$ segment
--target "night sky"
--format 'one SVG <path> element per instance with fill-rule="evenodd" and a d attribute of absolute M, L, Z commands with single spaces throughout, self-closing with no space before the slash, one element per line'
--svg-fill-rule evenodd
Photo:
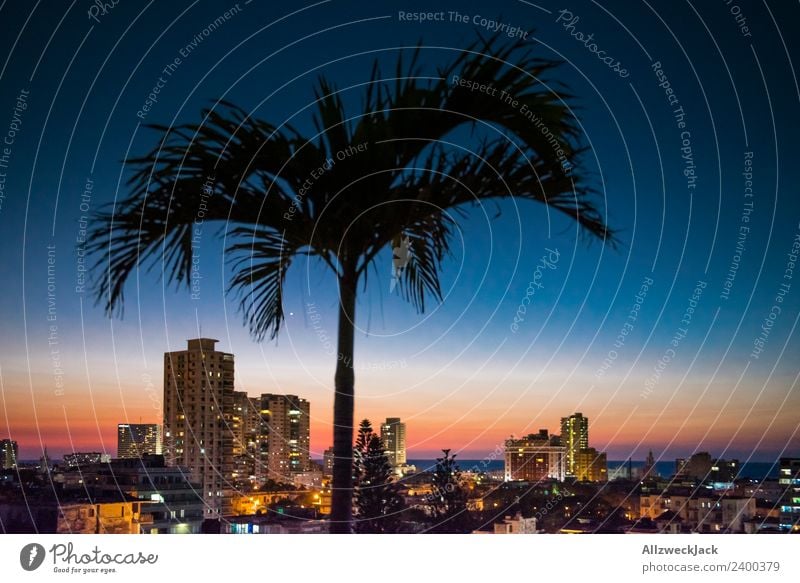
<path fill-rule="evenodd" d="M 609 459 L 644 458 L 649 449 L 665 460 L 699 451 L 758 462 L 798 453 L 800 270 L 793 265 L 800 246 L 798 111 L 798 4 L 785 2 L 487 2 L 321 2 L 277 8 L 273 2 L 122 2 L 104 14 L 87 0 L 70 3 L 2 2 L 0 10 L 0 208 L 0 407 L 0 437 L 18 440 L 22 459 L 74 450 L 115 452 L 117 422 L 159 422 L 163 351 L 185 349 L 186 339 L 205 335 L 236 356 L 237 391 L 294 393 L 312 401 L 312 456 L 330 446 L 335 349 L 324 341 L 336 335 L 337 294 L 333 275 L 317 262 L 296 262 L 285 290 L 287 323 L 276 343 L 251 339 L 234 298 L 223 293 L 230 274 L 222 240 L 205 236 L 200 253 L 202 284 L 198 300 L 160 278 L 160 264 L 145 265 L 127 285 L 124 318 L 108 319 L 92 294 L 76 249 L 91 214 L 128 193 L 122 159 L 152 149 L 158 135 L 143 125 L 200 122 L 200 111 L 221 99 L 236 103 L 257 117 L 315 134 L 310 111 L 319 74 L 333 80 L 356 115 L 363 89 L 376 59 L 390 71 L 400 49 L 421 44 L 421 74 L 431 76 L 497 22 L 525 31 L 541 56 L 564 60 L 554 80 L 568 85 L 588 149 L 583 159 L 607 221 L 620 232 L 617 250 L 578 235 L 575 224 L 535 203 L 512 200 L 467 210 L 443 273 L 445 302 L 420 316 L 390 288 L 391 252 L 388 248 L 359 297 L 356 348 L 357 418 L 398 416 L 408 423 L 409 458 L 426 458 L 447 446 L 467 459 L 489 455 L 509 437 L 548 428 L 557 433 L 559 418 L 579 410 L 590 418 L 590 445 L 609 452 Z M 541 283 L 521 321 L 511 329 L 519 306 L 534 278 Z M 410 21 L 399 13 L 440 12 L 441 20 Z M 207 36 L 202 31 L 228 10 L 228 16 Z M 142 109 L 162 76 L 156 101 Z M 161 71 L 178 57 L 180 62 L 166 78 Z M 469 131 L 452 138 L 469 146 Z"/>

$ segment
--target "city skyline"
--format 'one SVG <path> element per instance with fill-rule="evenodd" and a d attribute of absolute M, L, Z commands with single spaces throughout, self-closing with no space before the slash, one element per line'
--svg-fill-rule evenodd
<path fill-rule="evenodd" d="M 520 435 L 534 432 L 541 426 L 564 428 L 564 412 L 557 403 L 549 407 L 551 412 L 546 417 L 542 414 L 530 416 L 524 411 L 517 411 L 512 415 L 506 415 L 507 422 L 492 426 L 492 437 L 485 448 L 465 447 L 463 441 L 459 443 L 442 440 L 439 445 L 434 445 L 430 439 L 423 440 L 423 448 L 410 440 L 407 447 L 410 459 L 435 459 L 445 447 L 457 452 L 462 459 L 481 459 L 507 440 L 509 435 Z M 602 415 L 593 415 L 593 442 L 602 444 L 599 449 L 610 452 L 609 459 L 620 461 L 630 458 L 644 459 L 645 453 L 652 449 L 662 452 L 657 458 L 670 460 L 700 451 L 717 449 L 713 444 L 671 440 L 672 445 L 667 447 L 657 439 L 636 442 L 634 449 L 627 443 L 615 444 L 609 436 L 611 428 L 602 427 Z M 72 450 L 57 440 L 43 440 L 42 447 L 47 446 L 51 454 L 59 455 L 76 451 L 95 451 L 104 445 L 104 451 L 115 452 L 118 438 L 118 420 L 113 419 L 113 412 L 97 411 L 98 419 L 107 419 L 112 422 L 114 433 L 112 440 L 110 425 L 101 425 L 90 432 L 84 440 L 77 437 L 74 431 L 70 438 L 75 445 Z M 749 450 L 745 448 L 725 448 L 727 457 L 734 457 L 756 461 L 771 461 L 793 450 L 788 447 L 784 449 L 770 449 L 765 447 L 758 450 Z M 312 415 L 310 419 L 312 441 L 311 452 L 313 459 L 322 459 L 324 451 L 330 446 L 327 425 Z M 152 395 L 147 401 L 150 417 L 139 417 L 137 422 L 129 425 L 161 423 L 161 415 L 152 408 L 153 403 L 160 403 L 164 385 L 152 383 L 148 376 L 145 385 L 145 391 Z M 31 444 L 31 433 L 22 431 L 23 438 L 14 439 L 22 444 L 20 459 L 36 460 L 42 454 L 42 448 Z M 425 423 L 419 423 L 420 416 L 411 412 L 398 417 L 414 419 L 411 435 L 425 427 Z M 384 416 L 382 405 L 372 416 L 356 414 L 357 419 L 372 418 L 379 427 Z M 455 436 L 463 435 L 473 427 L 455 428 Z M 264 393 L 247 394 L 251 398 L 259 400 Z M 247 393 L 236 386 L 233 380 L 236 394 Z M 103 439 L 92 438 L 91 434 L 102 435 Z M 519 420 L 512 427 L 513 419 Z M 466 443 L 475 442 L 467 438 Z M 628 422 L 635 425 L 635 419 Z"/>
<path fill-rule="evenodd" d="M 228 360 L 230 377 L 226 384 L 230 383 L 230 413 L 238 415 L 237 419 L 229 418 L 226 425 L 231 443 L 230 449 L 231 465 L 237 455 L 252 455 L 257 468 L 262 465 L 262 470 L 255 469 L 255 475 L 276 475 L 289 471 L 282 468 L 283 461 L 274 462 L 277 456 L 282 461 L 284 445 L 280 445 L 280 451 L 267 451 L 261 454 L 247 451 L 247 445 L 245 436 L 245 427 L 248 423 L 242 409 L 246 406 L 236 402 L 237 395 L 246 396 L 250 407 L 255 407 L 255 402 L 259 403 L 262 416 L 264 412 L 275 414 L 268 409 L 280 407 L 282 417 L 287 412 L 290 403 L 305 403 L 304 418 L 309 418 L 310 403 L 306 399 L 292 395 L 281 395 L 266 393 L 250 397 L 246 392 L 236 390 L 231 381 L 234 355 L 230 353 L 216 352 L 214 346 L 220 341 L 206 338 L 188 339 L 189 350 L 195 349 L 205 362 L 205 356 L 201 353 L 206 350 L 212 360 L 217 353 Z M 558 416 L 559 423 L 555 424 L 561 431 L 559 435 L 553 434 L 564 448 L 562 464 L 563 468 L 559 476 L 575 476 L 572 458 L 580 452 L 590 451 L 597 455 L 597 449 L 589 446 L 589 418 L 580 412 L 575 412 L 565 416 Z M 386 417 L 384 422 L 377 422 L 383 440 L 391 463 L 395 464 L 394 447 L 403 452 L 401 464 L 406 463 L 406 423 L 401 423 L 401 417 Z M 139 439 L 144 439 L 145 431 L 152 436 L 153 444 L 158 443 L 160 448 L 162 437 L 162 427 L 161 423 L 147 424 L 120 424 L 116 424 L 117 432 L 117 457 L 126 457 L 119 454 L 123 436 L 130 435 L 134 426 L 142 435 Z M 515 435 L 534 437 L 537 433 L 533 429 L 534 425 L 529 423 L 522 432 L 510 431 L 495 447 L 494 452 L 484 452 L 480 455 L 460 455 L 461 459 L 473 460 L 492 457 L 496 452 L 500 444 L 509 444 L 509 436 L 513 440 Z M 165 371 L 164 378 L 166 387 L 169 378 L 167 370 L 171 370 L 171 363 L 174 357 L 176 363 L 180 362 L 181 367 L 188 366 L 188 351 L 164 352 Z M 327 446 L 318 452 L 309 446 L 306 459 L 318 462 L 324 462 L 331 448 Z M 662 450 L 655 458 L 661 463 L 676 461 L 678 465 L 682 458 Z M 770 458 L 766 453 L 758 457 L 751 452 L 745 459 L 754 462 L 769 462 L 776 463 L 777 457 Z M 50 448 L 49 452 L 64 455 L 84 452 L 90 450 L 95 451 L 90 447 L 61 450 Z M 439 456 L 443 448 L 431 452 L 430 456 L 412 454 L 407 459 L 432 460 Z M 687 453 L 679 454 L 687 458 L 708 448 L 696 447 Z M 608 458 L 617 462 L 633 459 L 634 455 Z M 29 462 L 36 460 L 38 456 L 26 458 L 20 456 L 18 460 Z M 653 446 L 640 445 L 648 451 L 648 460 L 652 454 Z M 285 429 L 281 429 L 281 435 L 289 430 L 289 420 L 287 416 Z M 17 440 L 3 438 L 3 443 L 14 443 L 17 447 Z M 166 419 L 166 413 L 162 413 L 161 419 Z M 602 456 L 605 461 L 607 454 L 603 451 Z M 126 444 L 126 448 L 135 447 L 131 444 Z M 186 411 L 182 408 L 174 414 Z M 257 422 L 249 420 L 250 425 Z M 543 425 L 551 427 L 546 421 Z M 307 430 L 311 436 L 310 425 Z M 307 462 L 301 466 L 306 469 Z M 727 457 L 739 457 L 734 454 Z M 550 432 L 547 428 L 540 430 Z M 250 431 L 257 431 L 254 427 Z M 280 442 L 285 441 L 282 436 Z M 297 451 L 304 451 L 302 447 Z M 357 433 L 354 429 L 354 438 Z M 397 437 L 393 436 L 397 431 Z M 784 455 L 782 451 L 779 457 Z M 284 405 L 285 400 L 288 404 Z"/>
<path fill-rule="evenodd" d="M 109 422 L 92 429 L 85 439 L 72 439 L 73 448 L 60 444 L 57 439 L 43 440 L 41 447 L 36 443 L 39 432 L 25 431 L 10 436 L 5 433 L 1 435 L 20 443 L 20 460 L 35 460 L 41 456 L 46 447 L 52 455 L 61 455 L 74 452 L 102 450 L 114 454 L 117 450 L 118 422 L 111 413 L 101 416 Z M 540 426 L 557 427 L 563 412 L 554 411 L 548 418 L 536 415 L 534 422 L 523 416 L 519 419 L 523 422 L 510 426 L 495 427 L 497 439 L 488 441 L 484 448 L 467 448 L 453 440 L 442 440 L 438 446 L 426 439 L 424 448 L 414 446 L 413 440 L 408 448 L 408 459 L 432 460 L 439 456 L 445 447 L 451 449 L 463 459 L 481 459 L 489 455 L 511 435 L 521 435 L 535 432 Z M 660 452 L 656 457 L 660 460 L 671 460 L 700 451 L 719 449 L 706 442 L 680 441 L 667 447 L 657 440 L 637 441 L 634 449 L 627 444 L 616 444 L 604 440 L 610 431 L 595 422 L 593 429 L 593 441 L 602 443 L 601 449 L 610 451 L 609 460 L 644 459 L 649 450 Z M 783 455 L 789 455 L 797 449 L 788 446 L 780 449 L 763 448 L 755 450 L 744 448 L 723 448 L 727 456 L 740 458 L 758 462 L 769 462 Z M 312 417 L 311 424 L 312 445 L 310 449 L 312 458 L 316 460 L 323 460 L 323 453 L 330 447 L 329 424 L 316 422 Z M 154 414 L 150 419 L 150 423 L 143 423 L 148 419 L 140 417 L 138 424 L 160 424 L 160 415 Z M 469 443 L 470 427 L 453 432 L 456 436 L 466 434 Z M 356 414 L 357 418 L 381 419 L 381 413 L 370 416 Z M 415 428 L 413 423 L 410 435 L 414 436 Z M 96 438 L 99 433 L 104 439 Z"/>

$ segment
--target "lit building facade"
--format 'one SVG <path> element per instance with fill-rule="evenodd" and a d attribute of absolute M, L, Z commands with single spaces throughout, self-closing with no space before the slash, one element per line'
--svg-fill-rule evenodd
<path fill-rule="evenodd" d="M 66 468 L 77 468 L 84 467 L 91 464 L 107 463 L 111 461 L 111 455 L 98 452 L 74 452 L 63 456 L 63 462 Z"/>
<path fill-rule="evenodd" d="M 147 511 L 148 503 L 136 501 L 104 501 L 100 502 L 89 502 L 67 503 L 59 505 L 56 530 L 56 534 L 140 534 L 143 528 L 147 528 L 152 521 L 152 517 Z"/>
<path fill-rule="evenodd" d="M 145 454 L 154 455 L 162 455 L 162 430 L 160 425 L 156 424 L 118 424 L 118 431 L 117 458 L 127 459 L 134 458 L 138 458 Z"/>
<path fill-rule="evenodd" d="M 668 490 L 660 493 L 648 493 L 640 496 L 640 517 L 657 521 L 666 511 L 675 514 L 672 523 L 679 522 L 683 530 L 690 532 L 707 533 L 744 533 L 746 522 L 756 515 L 756 499 L 736 496 L 716 496 L 703 491 L 688 488 Z"/>
<path fill-rule="evenodd" d="M 93 499 L 139 501 L 148 505 L 141 511 L 149 516 L 139 521 L 141 534 L 180 534 L 199 533 L 204 516 L 204 503 L 199 484 L 191 484 L 188 471 L 183 467 L 166 467 L 163 456 L 146 454 L 140 458 L 115 459 L 108 464 L 82 467 L 78 470 L 64 472 L 63 477 L 64 492 L 88 495 Z"/>
<path fill-rule="evenodd" d="M 604 482 L 608 480 L 607 461 L 607 456 L 605 452 L 599 452 L 594 448 L 581 449 L 574 457 L 574 477 L 580 481 L 599 482 Z"/>
<path fill-rule="evenodd" d="M 234 411 L 237 421 L 235 428 L 234 454 L 242 454 L 254 450 L 260 431 L 261 418 L 260 414 L 261 402 L 258 397 L 249 397 L 247 393 L 239 391 L 234 391 Z"/>
<path fill-rule="evenodd" d="M 246 392 L 234 391 L 233 414 L 231 426 L 234 436 L 233 448 L 235 477 L 239 482 L 250 481 L 257 484 L 263 481 L 267 473 L 267 449 L 261 445 L 261 441 L 266 438 L 262 429 L 261 402 L 260 397 L 250 397 Z"/>
<path fill-rule="evenodd" d="M 11 469 L 16 467 L 18 456 L 18 446 L 17 442 L 9 439 L 0 440 L 0 469 Z"/>
<path fill-rule="evenodd" d="M 800 532 L 800 458 L 790 458 L 780 458 L 779 485 L 782 491 L 780 503 L 779 528 L 782 530 L 795 533 Z"/>
<path fill-rule="evenodd" d="M 333 470 L 334 460 L 335 458 L 333 449 L 332 447 L 325 450 L 323 456 L 323 474 L 326 476 L 332 476 Z"/>
<path fill-rule="evenodd" d="M 385 447 L 389 461 L 394 467 L 406 464 L 406 424 L 401 422 L 400 418 L 386 418 L 385 423 L 381 425 L 381 438 Z"/>
<path fill-rule="evenodd" d="M 493 524 L 494 534 L 538 534 L 537 522 L 537 518 L 533 517 L 529 518 L 523 518 L 521 514 L 517 513 L 514 517 L 506 516 L 501 522 Z"/>
<path fill-rule="evenodd" d="M 566 449 L 566 474 L 570 476 L 578 476 L 577 471 L 576 462 L 580 451 L 589 448 L 588 418 L 584 417 L 581 412 L 577 412 L 572 415 L 561 419 L 561 443 Z"/>
<path fill-rule="evenodd" d="M 205 338 L 188 340 L 188 350 L 164 353 L 164 453 L 168 463 L 188 468 L 192 481 L 201 485 L 206 518 L 213 519 L 228 513 L 230 505 L 234 435 L 232 430 L 234 387 L 234 355 L 215 350 L 216 340 Z"/>
<path fill-rule="evenodd" d="M 510 439 L 505 442 L 505 471 L 504 480 L 509 481 L 537 481 L 551 479 L 562 481 L 565 479 L 566 465 L 566 449 L 560 442 L 558 436 L 550 436 L 545 428 L 537 434 L 532 434 L 519 439 Z"/>
<path fill-rule="evenodd" d="M 712 464 L 710 472 L 708 476 L 708 481 L 719 483 L 732 483 L 739 477 L 741 470 L 741 465 L 739 461 L 735 459 L 729 460 L 719 459 L 715 459 Z"/>
<path fill-rule="evenodd" d="M 293 481 L 293 475 L 310 471 L 310 402 L 295 395 L 262 394 L 261 399 L 261 407 L 262 431 L 266 431 L 266 435 L 262 437 L 266 444 L 268 478 L 278 481 Z"/>

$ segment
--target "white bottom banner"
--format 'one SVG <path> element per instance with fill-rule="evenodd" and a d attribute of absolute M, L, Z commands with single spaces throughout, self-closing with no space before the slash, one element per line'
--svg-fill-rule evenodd
<path fill-rule="evenodd" d="M 91 535 L 0 535 L 0 557 L 4 581 L 93 580 L 124 582 L 163 581 L 171 579 L 192 582 L 249 580 L 316 581 L 334 582 L 365 579 L 389 583 L 418 579 L 429 581 L 436 577 L 461 577 L 469 581 L 541 581 L 547 578 L 557 580 L 644 581 L 648 580 L 729 581 L 800 581 L 800 537 L 784 535 L 632 535 L 528 535 L 494 536 L 456 535 Z"/>

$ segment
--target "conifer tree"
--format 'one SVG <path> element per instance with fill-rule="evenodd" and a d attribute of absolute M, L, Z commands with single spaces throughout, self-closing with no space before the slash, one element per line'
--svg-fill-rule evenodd
<path fill-rule="evenodd" d="M 471 531 L 471 518 L 467 509 L 467 493 L 463 486 L 460 468 L 455 460 L 456 454 L 450 456 L 450 449 L 443 449 L 443 458 L 438 458 L 432 481 L 432 493 L 430 499 L 432 525 L 427 531 L 433 533 L 466 533 Z"/>
<path fill-rule="evenodd" d="M 359 533 L 384 533 L 397 532 L 400 524 L 400 514 L 404 507 L 404 502 L 399 490 L 399 486 L 394 480 L 394 473 L 382 441 L 378 435 L 374 433 L 368 420 L 362 420 L 354 449 L 354 483 L 355 487 L 354 498 L 355 531 Z"/>

